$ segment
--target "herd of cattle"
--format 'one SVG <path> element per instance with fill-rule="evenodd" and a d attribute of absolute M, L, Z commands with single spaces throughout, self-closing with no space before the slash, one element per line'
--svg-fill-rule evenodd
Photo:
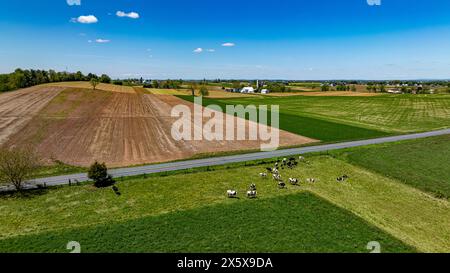
<path fill-rule="evenodd" d="M 283 180 L 279 170 L 280 166 L 282 169 L 286 168 L 293 169 L 298 165 L 298 161 L 293 157 L 288 159 L 286 158 L 280 161 L 275 162 L 275 166 L 272 168 L 266 168 L 266 172 L 261 173 L 258 175 L 262 178 L 268 178 L 268 175 L 271 174 L 274 181 L 276 181 L 279 189 L 285 189 L 287 188 L 286 184 Z M 257 197 L 257 190 L 256 186 L 253 182 L 248 189 L 247 193 L 247 197 L 252 199 Z M 238 194 L 236 190 L 228 190 L 226 195 L 230 198 L 237 198 Z M 299 186 L 299 179 L 290 177 L 288 180 L 291 185 L 295 186 Z M 344 182 L 349 178 L 347 174 L 337 178 L 337 182 Z M 315 183 L 317 179 L 313 178 L 307 178 L 306 181 L 308 183 Z M 305 162 L 305 158 L 303 156 L 299 156 L 299 162 Z"/>

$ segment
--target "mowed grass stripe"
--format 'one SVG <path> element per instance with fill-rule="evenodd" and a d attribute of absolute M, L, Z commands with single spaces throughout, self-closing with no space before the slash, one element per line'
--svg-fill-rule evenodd
<path fill-rule="evenodd" d="M 392 143 L 352 149 L 342 152 L 336 152 L 337 156 L 353 164 L 361 166 L 369 170 L 374 171 L 386 176 L 392 177 L 409 185 L 443 198 L 450 198 L 450 135 L 442 136 L 396 143 Z"/>
<path fill-rule="evenodd" d="M 344 162 L 327 157 L 323 157 L 319 160 L 313 160 L 305 171 L 311 176 L 316 175 L 320 169 L 319 182 L 313 185 L 306 185 L 306 189 L 343 208 L 353 212 L 362 218 L 423 252 L 450 252 L 450 205 L 448 201 L 435 198 L 428 194 L 397 181 L 369 171 L 365 169 L 352 166 Z M 344 183 L 337 183 L 336 178 L 344 174 L 350 175 L 350 180 Z"/>
<path fill-rule="evenodd" d="M 180 211 L 164 215 L 137 219 L 120 223 L 27 236 L 0 241 L 0 252 L 67 252 L 65 245 L 70 241 L 80 242 L 82 252 L 225 252 L 239 253 L 250 252 L 368 252 L 366 248 L 368 242 L 377 241 L 381 244 L 383 252 L 414 252 L 414 249 L 348 212 L 333 205 L 309 193 L 303 193 L 267 199 L 238 201 L 231 204 L 223 204 L 186 211 Z"/>

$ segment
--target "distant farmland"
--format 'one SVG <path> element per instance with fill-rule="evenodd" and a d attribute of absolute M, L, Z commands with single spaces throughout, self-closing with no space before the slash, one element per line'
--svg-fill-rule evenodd
<path fill-rule="evenodd" d="M 351 97 L 333 96 L 316 96 L 262 97 L 219 99 L 204 98 L 204 105 L 216 104 L 222 106 L 229 104 L 280 105 L 280 128 L 284 130 L 324 141 L 337 141 L 375 137 L 393 134 L 399 134 L 431 130 L 450 127 L 450 95 L 381 95 L 368 97 L 362 96 Z M 182 99 L 192 100 L 191 96 L 183 96 Z"/>

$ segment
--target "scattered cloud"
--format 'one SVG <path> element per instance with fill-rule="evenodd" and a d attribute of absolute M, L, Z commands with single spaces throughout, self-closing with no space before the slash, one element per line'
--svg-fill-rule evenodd
<path fill-rule="evenodd" d="M 134 19 L 136 19 L 140 18 L 140 15 L 136 12 L 131 12 L 127 13 L 122 11 L 117 11 L 116 14 L 119 17 L 126 17 Z"/>
<path fill-rule="evenodd" d="M 192 52 L 197 53 L 202 53 L 203 52 L 203 48 L 197 48 Z"/>
<path fill-rule="evenodd" d="M 211 52 L 212 53 L 216 51 L 215 49 L 207 49 L 207 52 Z"/>
<path fill-rule="evenodd" d="M 73 5 L 80 6 L 81 4 L 81 0 L 66 0 L 67 4 L 70 6 L 75 6 Z"/>
<path fill-rule="evenodd" d="M 228 43 L 223 43 L 222 46 L 225 47 L 234 47 L 235 45 L 235 43 L 227 42 Z"/>
<path fill-rule="evenodd" d="M 96 39 L 96 43 L 108 43 L 112 41 L 105 39 Z"/>
<path fill-rule="evenodd" d="M 85 16 L 80 16 L 77 18 L 73 18 L 72 17 L 71 22 L 76 23 L 88 24 L 97 23 L 98 21 L 98 19 L 93 15 L 89 15 Z"/>

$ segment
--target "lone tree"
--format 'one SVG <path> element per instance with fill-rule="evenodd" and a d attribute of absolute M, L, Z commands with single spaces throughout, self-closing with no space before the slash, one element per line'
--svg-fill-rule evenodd
<path fill-rule="evenodd" d="M 201 96 L 208 96 L 209 94 L 208 88 L 204 85 L 203 84 L 200 88 L 199 92 Z"/>
<path fill-rule="evenodd" d="M 107 168 L 104 162 L 101 164 L 96 161 L 93 165 L 91 165 L 88 171 L 88 178 L 94 181 L 94 186 L 98 188 L 107 187 L 112 185 L 116 183 L 115 182 L 112 177 L 112 176 L 107 173 Z"/>
<path fill-rule="evenodd" d="M 40 166 L 40 162 L 39 158 L 35 152 L 31 149 L 26 148 L 20 149 L 18 148 L 10 149 L 0 148 L 0 184 L 11 184 L 20 192 L 23 188 L 23 183 L 30 179 Z"/>
<path fill-rule="evenodd" d="M 96 90 L 97 85 L 99 84 L 99 80 L 96 78 L 92 78 L 90 81 L 91 86 L 92 84 L 93 90 Z"/>
<path fill-rule="evenodd" d="M 190 90 L 193 97 L 195 96 L 195 91 L 197 87 L 196 88 L 196 84 L 193 84 L 189 85 L 189 90 Z"/>

